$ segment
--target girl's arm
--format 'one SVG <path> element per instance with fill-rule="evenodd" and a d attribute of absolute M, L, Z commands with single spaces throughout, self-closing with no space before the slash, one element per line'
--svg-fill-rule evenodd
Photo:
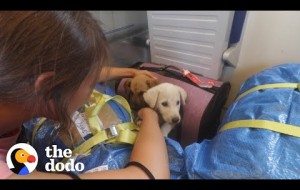
<path fill-rule="evenodd" d="M 135 77 L 135 76 L 140 74 L 144 74 L 151 77 L 152 78 L 156 78 L 148 71 L 144 70 L 140 70 L 132 68 L 128 68 L 110 67 L 103 67 L 103 68 L 98 78 L 98 82 L 103 82 L 105 81 L 119 79 L 125 77 Z"/>

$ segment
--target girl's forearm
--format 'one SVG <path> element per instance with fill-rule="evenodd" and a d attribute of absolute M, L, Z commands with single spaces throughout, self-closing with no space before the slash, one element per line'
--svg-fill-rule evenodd
<path fill-rule="evenodd" d="M 98 82 L 102 82 L 112 80 L 119 79 L 125 77 L 133 77 L 135 73 L 135 69 L 129 68 L 120 68 L 114 67 L 108 68 L 110 67 L 104 67 L 99 75 L 98 80 Z"/>
<path fill-rule="evenodd" d="M 136 161 L 140 162 L 148 168 L 156 178 L 170 178 L 167 150 L 164 138 L 160 130 L 158 123 L 151 117 L 145 117 L 142 122 L 138 136 L 133 149 L 130 161 Z"/>

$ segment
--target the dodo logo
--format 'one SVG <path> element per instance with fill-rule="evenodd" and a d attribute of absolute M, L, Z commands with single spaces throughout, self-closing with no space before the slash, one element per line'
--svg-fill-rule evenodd
<path fill-rule="evenodd" d="M 36 152 L 34 148 L 28 144 L 23 143 L 19 143 L 11 147 L 8 152 L 6 157 L 6 161 L 9 168 L 15 173 L 19 175 L 26 175 L 30 173 L 36 168 L 38 161 L 38 157 Z"/>

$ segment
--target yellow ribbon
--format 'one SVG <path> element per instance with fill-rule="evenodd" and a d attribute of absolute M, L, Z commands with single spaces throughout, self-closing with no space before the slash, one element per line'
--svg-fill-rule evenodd
<path fill-rule="evenodd" d="M 42 125 L 46 120 L 46 118 L 40 118 L 40 119 L 35 126 L 33 131 L 31 140 L 31 144 L 35 143 L 34 142 L 35 137 L 38 131 Z"/>
<path fill-rule="evenodd" d="M 117 95 L 112 97 L 104 94 L 99 93 L 98 91 L 94 90 L 91 96 L 91 101 L 85 105 L 85 113 L 89 126 L 91 132 L 92 132 L 93 136 L 86 141 L 81 144 L 72 151 L 72 155 L 79 154 L 88 154 L 94 146 L 98 144 L 103 142 L 108 143 L 118 144 L 123 143 L 130 144 L 134 144 L 136 139 L 139 128 L 137 126 L 133 121 L 130 107 L 126 99 L 121 96 Z M 114 125 L 107 129 L 102 129 L 99 123 L 98 113 L 105 104 L 110 101 L 114 101 L 120 104 L 129 113 L 130 117 L 130 122 L 122 123 Z M 34 142 L 34 138 L 38 130 L 41 126 L 46 120 L 46 118 L 41 118 L 36 125 L 33 131 L 32 139 L 32 143 Z M 69 158 L 63 158 L 62 162 L 66 163 Z M 115 134 L 108 132 L 111 128 Z"/>
<path fill-rule="evenodd" d="M 284 134 L 296 137 L 300 137 L 300 126 L 296 126 L 282 123 L 272 121 L 264 120 L 236 120 L 238 121 L 233 121 L 226 124 L 218 131 L 220 132 L 231 129 L 240 128 L 252 128 L 265 129 Z"/>
<path fill-rule="evenodd" d="M 89 127 L 93 135 L 91 138 L 84 142 L 72 151 L 72 155 L 79 154 L 86 154 L 90 152 L 92 147 L 103 142 L 108 143 L 118 144 L 123 143 L 130 144 L 134 144 L 137 136 L 137 133 L 139 129 L 133 120 L 130 107 L 126 99 L 121 96 L 117 95 L 112 97 L 98 92 L 94 90 L 91 97 L 94 102 L 86 105 L 86 117 L 89 124 Z M 105 129 L 101 129 L 99 122 L 98 114 L 104 104 L 109 101 L 113 101 L 117 102 L 124 107 L 126 111 L 130 114 L 130 122 L 118 124 L 111 126 L 112 130 L 115 130 L 118 135 L 114 136 L 107 131 L 111 128 Z M 65 163 L 68 161 L 68 158 L 65 158 L 61 161 Z"/>
<path fill-rule="evenodd" d="M 300 91 L 300 83 L 275 83 L 273 84 L 266 84 L 257 86 L 250 89 L 246 91 L 237 97 L 236 100 L 237 100 L 245 96 L 250 93 L 254 92 L 255 91 L 266 89 L 275 88 L 293 88 L 297 89 L 296 88 Z"/>

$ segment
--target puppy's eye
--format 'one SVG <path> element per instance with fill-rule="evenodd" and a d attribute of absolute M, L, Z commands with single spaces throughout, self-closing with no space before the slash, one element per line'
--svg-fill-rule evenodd
<path fill-rule="evenodd" d="M 167 107 L 168 106 L 168 102 L 162 102 L 162 104 L 161 102 L 162 106 Z"/>
<path fill-rule="evenodd" d="M 180 101 L 178 101 L 177 100 L 176 105 L 179 105 L 180 103 Z"/>
<path fill-rule="evenodd" d="M 139 92 L 138 94 L 139 96 L 143 96 L 144 92 Z"/>

